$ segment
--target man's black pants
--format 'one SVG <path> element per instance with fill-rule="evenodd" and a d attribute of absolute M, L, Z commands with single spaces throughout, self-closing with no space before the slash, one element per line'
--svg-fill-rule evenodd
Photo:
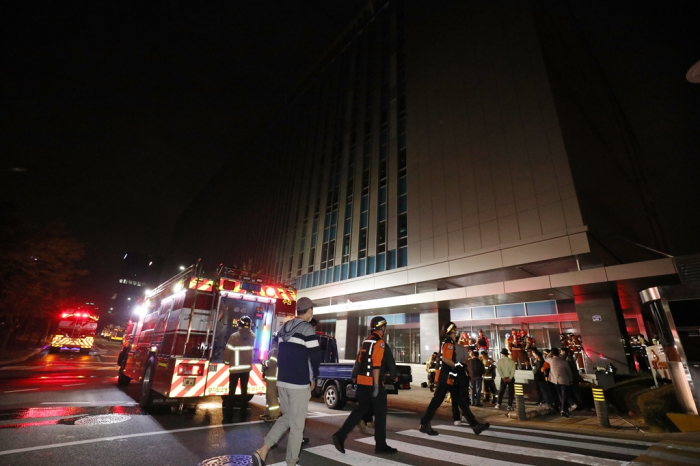
<path fill-rule="evenodd" d="M 471 426 L 475 425 L 477 422 L 473 414 L 470 409 L 470 396 L 469 391 L 470 385 L 469 383 L 470 379 L 463 368 L 457 368 L 458 378 L 458 390 L 459 394 L 458 403 L 463 415 Z M 459 416 L 455 419 L 453 413 L 453 420 L 460 420 Z"/>
<path fill-rule="evenodd" d="M 514 378 L 511 378 L 509 382 L 505 382 L 503 378 L 501 378 L 500 388 L 499 391 L 497 403 L 502 405 L 503 399 L 506 389 L 508 390 L 508 406 L 512 407 L 514 398 Z"/>
<path fill-rule="evenodd" d="M 361 385 L 357 384 L 357 395 L 358 403 L 339 430 L 338 433 L 344 440 L 364 417 L 371 406 L 374 410 L 375 436 L 375 445 L 378 447 L 386 446 L 386 426 L 387 404 L 387 394 L 384 386 L 379 386 L 379 392 L 376 398 L 372 398 L 373 386 Z"/>
<path fill-rule="evenodd" d="M 241 392 L 239 405 L 241 410 L 241 418 L 245 419 L 247 415 L 248 402 L 247 397 L 248 381 L 249 383 L 250 372 L 243 373 L 229 373 L 229 394 L 226 398 L 223 415 L 224 421 L 232 421 L 233 417 L 233 406 L 236 388 L 240 379 L 241 387 Z"/>
<path fill-rule="evenodd" d="M 445 382 L 439 381 L 435 390 L 434 395 L 423 416 L 421 419 L 421 424 L 428 424 L 432 419 L 436 411 L 440 406 L 444 400 L 448 392 L 450 393 L 452 402 L 452 411 L 454 420 L 459 420 L 460 418 L 459 405 L 464 403 L 460 403 L 460 388 L 456 385 L 450 385 Z M 468 395 L 463 399 L 468 400 Z M 468 391 L 468 383 L 467 385 L 467 393 Z"/>

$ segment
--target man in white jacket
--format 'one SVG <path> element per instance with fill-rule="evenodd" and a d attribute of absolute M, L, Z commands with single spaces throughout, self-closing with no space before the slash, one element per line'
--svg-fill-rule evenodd
<path fill-rule="evenodd" d="M 546 360 L 550 366 L 549 381 L 555 385 L 560 401 L 561 410 L 561 415 L 565 417 L 570 417 L 568 412 L 569 406 L 568 401 L 570 393 L 573 376 L 569 365 L 565 359 L 561 358 L 559 349 L 553 348 Z"/>

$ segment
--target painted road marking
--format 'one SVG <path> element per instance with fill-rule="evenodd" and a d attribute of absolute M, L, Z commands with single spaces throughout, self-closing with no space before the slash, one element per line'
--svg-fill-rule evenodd
<path fill-rule="evenodd" d="M 262 423 L 265 421 L 260 420 L 258 421 L 241 422 L 234 424 L 202 426 L 198 427 L 178 429 L 123 435 L 84 440 L 29 447 L 10 450 L 0 451 L 0 456 L 26 452 L 50 449 L 71 446 L 80 445 L 133 438 L 151 436 L 156 435 L 169 434 L 227 427 L 234 427 Z"/>
<path fill-rule="evenodd" d="M 18 390 L 4 391 L 4 393 L 12 393 L 30 391 L 39 390 L 39 388 L 30 388 L 28 389 L 22 389 Z"/>
<path fill-rule="evenodd" d="M 73 386 L 84 385 L 87 383 L 78 383 L 74 384 L 67 384 L 61 385 L 65 387 Z"/>
<path fill-rule="evenodd" d="M 512 466 L 514 462 L 494 459 L 470 455 L 449 451 L 388 439 L 389 445 L 398 449 L 401 453 L 405 453 L 433 460 L 438 460 L 446 464 L 468 465 L 470 466 L 478 464 L 480 466 Z M 372 438 L 357 439 L 358 442 L 374 445 L 376 441 Z M 518 464 L 537 464 L 535 463 L 526 463 L 518 462 Z"/>
<path fill-rule="evenodd" d="M 542 430 L 504 426 L 496 426 L 492 425 L 490 429 L 493 430 L 513 430 L 536 434 L 553 435 L 560 437 L 579 438 L 589 440 L 596 440 L 614 443 L 645 446 L 648 447 L 654 445 L 654 442 L 650 442 L 635 440 L 622 439 L 611 437 L 599 437 L 587 435 L 567 433 L 563 432 Z"/>
<path fill-rule="evenodd" d="M 346 449 L 345 455 L 337 451 L 334 446 L 330 444 L 306 449 L 304 451 L 344 464 L 356 466 L 410 466 L 405 463 L 390 460 L 384 457 L 375 457 L 358 452 Z"/>
<path fill-rule="evenodd" d="M 579 454 L 550 450 L 539 448 L 532 448 L 507 444 L 501 444 L 494 442 L 482 441 L 447 435 L 429 436 L 416 430 L 407 430 L 409 431 L 398 432 L 398 434 L 412 437 L 421 438 L 435 442 L 440 442 L 449 444 L 493 451 L 497 451 L 501 453 L 514 454 L 539 458 L 546 458 L 552 460 L 556 460 L 565 461 L 593 466 L 625 466 L 629 464 L 629 461 L 621 461 Z"/>
<path fill-rule="evenodd" d="M 516 434 L 504 432 L 494 432 L 486 431 L 481 434 L 481 437 L 488 437 L 501 438 L 513 440 L 567 447 L 599 451 L 630 456 L 634 457 L 643 453 L 646 449 L 635 449 L 592 443 L 579 442 L 571 440 L 559 439 L 548 437 Z M 436 425 L 434 429 L 453 431 L 465 433 L 472 433 L 472 429 L 451 425 Z"/>

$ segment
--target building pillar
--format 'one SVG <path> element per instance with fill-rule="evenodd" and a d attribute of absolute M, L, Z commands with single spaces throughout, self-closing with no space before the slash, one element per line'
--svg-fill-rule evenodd
<path fill-rule="evenodd" d="M 437 309 L 425 311 L 420 312 L 420 332 L 421 354 L 421 359 L 420 363 L 425 363 L 432 353 L 439 351 L 440 338 L 439 323 L 439 313 Z"/>
<path fill-rule="evenodd" d="M 345 322 L 344 351 L 340 351 L 340 341 L 338 341 L 340 359 L 348 360 L 353 360 L 357 357 L 359 348 L 358 347 L 358 343 L 361 317 L 354 315 L 350 315 L 345 318 L 343 318 Z M 341 321 L 338 318 L 336 326 Z"/>
<path fill-rule="evenodd" d="M 580 328 L 583 347 L 587 357 L 587 372 L 594 374 L 596 367 L 606 366 L 611 362 L 619 373 L 629 373 L 629 363 L 623 342 L 627 338 L 623 316 L 618 297 L 615 292 L 581 295 L 575 296 L 575 304 Z"/>
<path fill-rule="evenodd" d="M 338 350 L 338 355 L 339 361 L 341 360 L 348 359 L 345 354 L 346 353 L 347 329 L 347 317 L 337 317 L 336 322 L 335 337 Z"/>

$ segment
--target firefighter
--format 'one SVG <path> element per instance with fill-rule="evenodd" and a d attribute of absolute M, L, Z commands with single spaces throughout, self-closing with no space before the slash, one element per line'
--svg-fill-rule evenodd
<path fill-rule="evenodd" d="M 398 381 L 398 373 L 389 349 L 383 338 L 386 330 L 387 321 L 382 317 L 378 316 L 372 319 L 370 323 L 372 334 L 365 339 L 357 359 L 358 372 L 357 377 L 357 393 L 358 403 L 339 430 L 332 437 L 334 445 L 339 452 L 345 453 L 344 442 L 347 436 L 365 415 L 370 406 L 374 408 L 375 422 L 375 453 L 396 453 L 397 449 L 386 444 L 386 424 L 387 404 L 386 391 L 384 387 L 384 374 L 389 371 L 394 381 Z"/>
<path fill-rule="evenodd" d="M 224 353 L 224 361 L 229 367 L 229 394 L 226 399 L 224 409 L 223 423 L 233 423 L 233 402 L 237 385 L 240 379 L 241 392 L 240 399 L 241 421 L 245 421 L 247 417 L 248 402 L 247 397 L 248 383 L 253 360 L 253 354 L 255 339 L 255 335 L 251 329 L 252 322 L 249 316 L 243 316 L 238 321 L 238 331 L 232 334 L 228 339 Z"/>
<path fill-rule="evenodd" d="M 434 352 L 428 360 L 426 364 L 426 369 L 428 381 L 428 385 L 431 392 L 434 392 L 436 380 L 435 379 L 435 374 L 437 369 L 438 357 L 438 353 Z"/>
<path fill-rule="evenodd" d="M 507 348 L 510 352 L 511 359 L 515 362 L 518 367 L 522 369 L 522 366 L 526 365 L 526 358 L 523 350 L 524 348 L 522 336 L 516 329 L 512 329 L 512 333 L 508 337 L 506 342 L 507 344 Z"/>
<path fill-rule="evenodd" d="M 279 349 L 278 342 L 278 334 L 274 333 L 272 337 L 270 350 L 267 359 L 264 364 L 265 369 L 266 391 L 266 406 L 265 413 L 259 417 L 266 422 L 274 422 L 279 418 L 280 414 L 279 402 L 277 388 L 277 357 Z"/>
<path fill-rule="evenodd" d="M 466 354 L 466 349 L 457 350 L 455 340 L 457 333 L 456 325 L 452 322 L 447 322 L 442 326 L 442 331 L 445 336 L 440 348 L 438 366 L 435 377 L 438 383 L 433 398 L 430 403 L 420 421 L 420 432 L 433 436 L 439 434 L 431 427 L 430 423 L 436 411 L 445 399 L 446 395 L 450 393 L 452 401 L 453 418 L 456 424 L 460 423 L 460 417 L 459 408 L 461 407 L 468 424 L 472 427 L 476 436 L 489 427 L 489 423 L 483 424 L 476 421 L 469 408 L 468 399 L 468 379 L 464 371 L 463 356 L 458 356 L 457 352 Z M 461 391 L 456 382 L 459 378 L 462 382 Z"/>

